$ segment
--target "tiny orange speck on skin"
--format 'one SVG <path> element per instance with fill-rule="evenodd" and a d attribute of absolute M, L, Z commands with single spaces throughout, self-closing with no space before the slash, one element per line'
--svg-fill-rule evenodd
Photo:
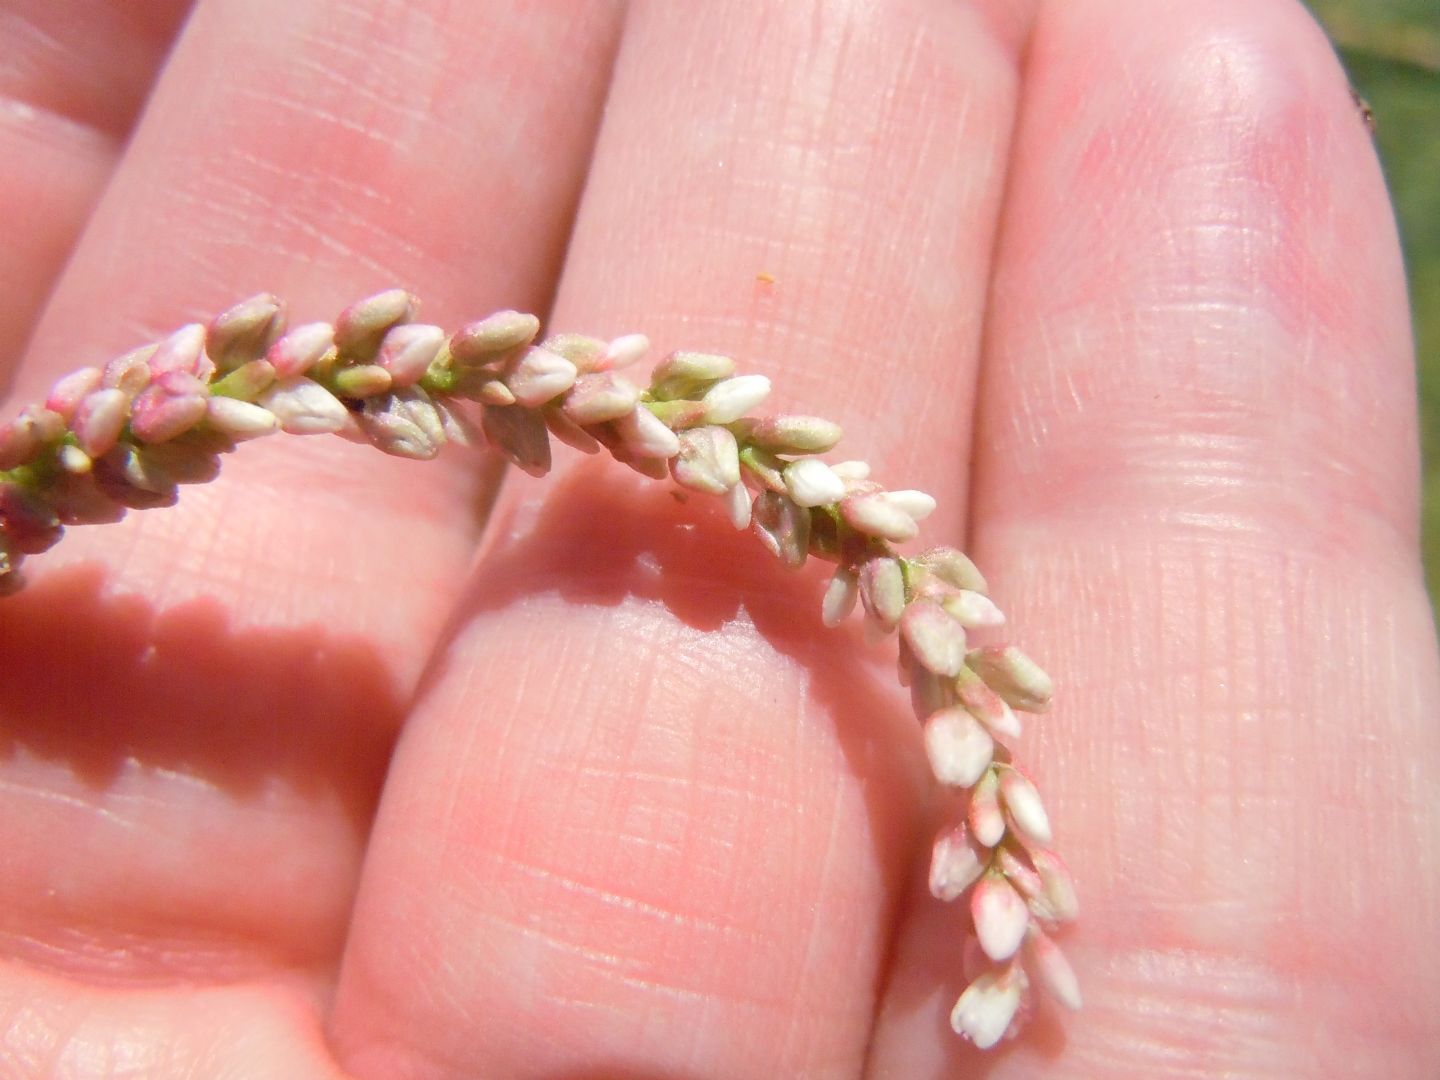
<path fill-rule="evenodd" d="M 764 285 L 773 285 L 776 281 L 775 276 L 767 271 L 761 271 L 756 274 L 756 281 Z"/>

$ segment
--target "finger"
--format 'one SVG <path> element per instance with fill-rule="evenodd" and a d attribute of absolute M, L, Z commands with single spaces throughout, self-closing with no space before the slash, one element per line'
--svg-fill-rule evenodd
<path fill-rule="evenodd" d="M 245 448 L 217 483 L 187 492 L 181 506 L 68 537 L 26 591 L 0 609 L 7 673 L 0 701 L 6 729 L 0 818 L 9 823 L 1 921 L 9 949 L 83 975 L 108 966 L 231 976 L 275 963 L 324 968 L 338 949 L 371 808 L 406 695 L 472 553 L 474 460 L 397 465 L 350 444 L 279 440 Z M 117 353 L 126 343 L 264 286 L 291 296 L 301 318 L 331 314 L 348 298 L 397 280 L 427 294 L 439 321 L 508 304 L 543 304 L 586 158 L 613 32 L 609 5 L 515 13 L 509 4 L 420 5 L 207 2 L 194 15 L 96 218 L 65 275 L 30 355 L 30 383 L 65 365 Z"/>
<path fill-rule="evenodd" d="M 859 1068 L 889 913 L 924 789 L 911 731 L 889 673 L 868 669 L 854 641 L 818 642 L 819 579 L 784 580 L 756 546 L 694 500 L 686 507 L 589 462 L 561 476 L 543 497 L 516 491 L 504 542 L 486 556 L 476 588 L 479 606 L 454 643 L 397 756 L 371 847 L 331 1029 L 343 1063 L 359 1075 L 550 1075 L 583 1068 L 609 1075 L 838 1075 Z M 954 531 L 963 494 L 977 322 L 1015 87 L 1015 27 L 985 9 L 919 2 L 901 7 L 724 5 L 633 7 L 557 309 L 562 325 L 602 333 L 644 329 L 659 346 L 725 349 L 776 378 L 781 406 L 835 417 L 882 476 L 942 493 Z"/>
<path fill-rule="evenodd" d="M 0 60 L 0 205 L 7 207 L 4 247 L 0 247 L 0 389 L 7 383 L 46 296 L 99 194 L 188 4 L 188 0 L 132 5 L 57 3 L 52 0 L 11 0 L 0 6 L 0 35 L 5 55 Z"/>
<path fill-rule="evenodd" d="M 1436 888 L 1434 647 L 1416 557 L 1414 392 L 1399 254 L 1376 159 L 1328 44 L 1298 4 L 1088 2 L 1047 5 L 1036 24 L 992 293 L 974 504 L 977 553 L 1063 689 L 1054 715 L 1038 723 L 1023 749 L 1050 795 L 1087 910 L 1068 947 L 1085 989 L 1084 1013 L 1018 1043 L 997 1076 L 1321 1075 L 1341 1060 L 1349 1076 L 1413 1075 L 1436 1034 L 1433 1015 Z M 903 936 L 873 1058 L 875 1075 L 941 1076 L 956 1070 L 944 1017 L 961 984 L 923 985 L 903 972 L 933 977 L 916 959 L 944 954 L 959 931 L 960 913 L 947 920 L 917 918 Z"/>

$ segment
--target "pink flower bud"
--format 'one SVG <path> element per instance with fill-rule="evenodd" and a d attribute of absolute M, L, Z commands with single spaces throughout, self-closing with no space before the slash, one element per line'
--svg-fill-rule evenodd
<path fill-rule="evenodd" d="M 955 900 L 980 878 L 985 869 L 988 855 L 974 843 L 964 825 L 960 824 L 941 832 L 933 845 L 928 884 L 932 895 L 946 903 Z"/>
<path fill-rule="evenodd" d="M 867 612 L 875 622 L 888 631 L 897 625 L 904 612 L 906 603 L 904 576 L 899 562 L 895 558 L 878 556 L 867 559 L 861 566 L 859 576 L 860 594 Z"/>
<path fill-rule="evenodd" d="M 305 374 L 334 348 L 334 329 L 330 324 L 317 322 L 295 327 L 272 344 L 265 358 L 272 367 L 276 378 L 283 380 Z"/>
<path fill-rule="evenodd" d="M 71 421 L 71 428 L 82 450 L 92 458 L 99 457 L 108 452 L 116 443 L 129 416 L 130 400 L 122 390 L 112 388 L 96 390 L 81 401 Z"/>
<path fill-rule="evenodd" d="M 879 493 L 850 494 L 840 502 L 840 514 L 850 527 L 865 535 L 896 542 L 903 542 L 911 539 L 919 532 L 915 520 L 902 510 L 883 499 Z"/>
<path fill-rule="evenodd" d="M 1010 707 L 973 672 L 967 667 L 960 672 L 955 683 L 959 702 L 995 735 L 1015 738 L 1021 734 L 1021 725 Z"/>
<path fill-rule="evenodd" d="M 170 394 L 162 385 L 152 385 L 135 398 L 130 411 L 130 428 L 137 439 L 148 444 L 165 442 L 187 431 L 205 417 L 207 405 L 207 396 L 193 393 Z"/>
<path fill-rule="evenodd" d="M 933 774 L 940 783 L 968 789 L 977 782 L 990 765 L 994 749 L 994 742 L 987 730 L 959 705 L 935 711 L 924 723 L 924 745 Z"/>
<path fill-rule="evenodd" d="M 197 323 L 187 325 L 175 331 L 159 343 L 149 361 L 153 378 L 157 379 L 169 373 L 176 372 L 194 376 L 207 381 L 214 374 L 215 366 L 205 354 L 205 327 Z"/>
<path fill-rule="evenodd" d="M 1025 955 L 1031 969 L 1039 979 L 1040 983 L 1057 1002 L 1072 1010 L 1079 1010 L 1082 1006 L 1082 999 L 1078 980 L 1071 966 L 1058 945 L 1039 928 L 1032 926 L 1026 940 Z"/>
<path fill-rule="evenodd" d="M 994 848 L 1004 837 L 1006 826 L 998 795 L 998 780 L 993 769 L 983 775 L 973 789 L 967 814 L 967 820 L 972 834 L 977 841 L 987 847 Z"/>
<path fill-rule="evenodd" d="M 1043 892 L 1040 897 L 1032 898 L 1032 907 L 1038 917 L 1054 922 L 1069 922 L 1078 917 L 1078 901 L 1074 880 L 1064 861 L 1055 852 L 1045 849 L 1030 849 L 1028 854 L 1043 884 Z"/>
<path fill-rule="evenodd" d="M 964 668 L 966 639 L 963 627 L 931 600 L 920 599 L 909 604 L 901 618 L 900 629 L 916 658 L 925 668 L 943 677 L 955 677 Z"/>
<path fill-rule="evenodd" d="M 388 372 L 394 385 L 400 387 L 410 386 L 424 377 L 446 339 L 445 331 L 437 326 L 426 324 L 404 324 L 392 328 L 382 339 L 376 362 Z"/>
<path fill-rule="evenodd" d="M 110 361 L 104 369 L 104 386 L 121 389 L 132 398 L 140 393 L 149 383 L 152 375 L 148 361 L 158 347 L 152 344 L 134 350 Z"/>
<path fill-rule="evenodd" d="M 975 886 L 971 896 L 971 912 L 980 945 L 988 957 L 995 961 L 1005 961 L 1015 954 L 1023 940 L 1030 918 L 1030 913 L 1024 901 L 1004 877 L 997 874 L 989 874 Z"/>
<path fill-rule="evenodd" d="M 240 302 L 214 318 L 206 329 L 204 349 L 221 371 L 228 371 L 262 357 L 284 328 L 285 314 L 283 303 L 272 294 L 262 293 Z"/>
<path fill-rule="evenodd" d="M 571 420 L 583 427 L 620 419 L 633 410 L 639 402 L 639 392 L 633 385 L 611 373 L 594 373 L 580 376 L 563 400 L 562 409 Z"/>
<path fill-rule="evenodd" d="M 337 317 L 334 328 L 334 344 L 343 355 L 364 359 L 373 358 L 384 335 L 394 326 L 411 321 L 417 305 L 416 298 L 403 289 L 393 288 L 367 297 L 350 305 Z"/>
<path fill-rule="evenodd" d="M 366 400 L 364 410 L 355 418 L 359 427 L 373 445 L 387 454 L 418 460 L 427 460 L 435 457 L 446 439 L 438 416 L 430 402 L 409 402 L 391 397 Z"/>
<path fill-rule="evenodd" d="M 46 408 L 58 414 L 68 422 L 84 397 L 101 386 L 104 374 L 97 367 L 84 367 L 58 380 L 53 386 L 45 402 Z"/>
<path fill-rule="evenodd" d="M 1047 844 L 1053 839 L 1050 823 L 1037 789 L 1031 781 L 1014 767 L 1006 767 L 1000 774 L 1000 794 L 1013 827 L 1023 838 L 1033 844 L 1042 845 Z"/>
<path fill-rule="evenodd" d="M 1037 713 L 1045 711 L 1049 706 L 1053 686 L 1048 675 L 1014 645 L 986 646 L 972 651 L 967 658 L 968 665 L 1003 699 L 1014 708 Z"/>
<path fill-rule="evenodd" d="M 65 431 L 65 420 L 60 414 L 47 408 L 32 405 L 26 407 L 10 424 L 0 429 L 0 469 L 9 469 L 30 462 L 41 448 L 61 438 Z"/>

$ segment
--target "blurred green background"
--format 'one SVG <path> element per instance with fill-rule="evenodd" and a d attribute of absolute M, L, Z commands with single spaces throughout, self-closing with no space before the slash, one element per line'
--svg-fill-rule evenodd
<path fill-rule="evenodd" d="M 1352 83 L 1374 114 L 1376 141 L 1398 215 L 1408 271 L 1415 328 L 1424 477 L 1424 556 L 1432 604 L 1440 597 L 1440 0 L 1310 0 L 1309 5 L 1335 41 Z"/>

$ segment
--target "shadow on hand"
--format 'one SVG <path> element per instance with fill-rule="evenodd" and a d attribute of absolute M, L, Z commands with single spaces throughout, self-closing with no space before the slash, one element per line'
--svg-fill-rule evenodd
<path fill-rule="evenodd" d="M 103 569 L 90 565 L 58 569 L 0 604 L 0 650 L 5 672 L 0 682 L 0 760 L 12 757 L 19 746 L 42 758 L 65 762 L 81 780 L 101 788 L 128 762 L 194 775 L 241 799 L 255 792 L 275 777 L 304 793 L 326 789 L 338 798 L 360 834 L 366 833 L 403 708 L 381 658 L 370 644 L 334 635 L 321 625 L 233 630 L 220 602 L 201 598 L 161 611 L 139 596 L 107 594 Z"/>

